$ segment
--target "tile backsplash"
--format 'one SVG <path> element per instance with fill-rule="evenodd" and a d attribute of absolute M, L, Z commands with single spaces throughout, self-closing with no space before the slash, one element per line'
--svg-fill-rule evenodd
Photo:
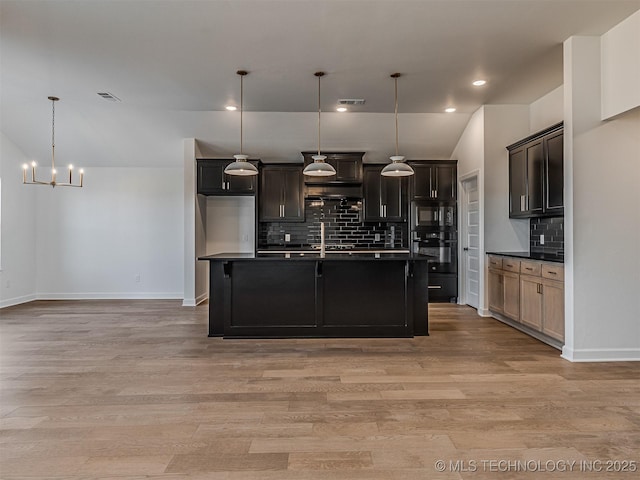
<path fill-rule="evenodd" d="M 546 218 L 532 218 L 530 222 L 530 252 L 552 254 L 564 254 L 564 217 L 550 217 Z M 541 235 L 544 235 L 544 245 L 541 241 Z"/>
<path fill-rule="evenodd" d="M 327 246 L 338 245 L 353 249 L 391 249 L 408 248 L 408 241 L 407 224 L 391 222 L 367 223 L 362 223 L 362 200 L 323 199 L 323 200 L 305 199 L 305 222 L 294 223 L 284 222 L 274 222 L 260 223 L 258 231 L 258 249 L 291 248 L 311 248 L 320 244 L 320 221 L 325 223 L 325 242 Z M 284 240 L 289 234 L 289 241 Z"/>

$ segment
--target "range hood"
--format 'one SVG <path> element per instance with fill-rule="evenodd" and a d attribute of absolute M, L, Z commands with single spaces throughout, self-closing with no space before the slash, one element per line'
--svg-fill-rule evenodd
<path fill-rule="evenodd" d="M 330 199 L 363 199 L 363 188 L 362 184 L 344 184 L 336 185 L 328 184 L 322 185 L 318 184 L 310 185 L 305 185 L 305 198 Z"/>

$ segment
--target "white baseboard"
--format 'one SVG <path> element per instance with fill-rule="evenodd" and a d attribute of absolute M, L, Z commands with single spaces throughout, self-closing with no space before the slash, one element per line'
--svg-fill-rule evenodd
<path fill-rule="evenodd" d="M 478 308 L 477 311 L 479 316 L 484 317 L 494 317 L 488 309 L 482 309 Z"/>
<path fill-rule="evenodd" d="M 195 298 L 185 299 L 184 298 L 182 306 L 185 307 L 194 307 L 202 303 L 208 299 L 208 293 L 204 293 Z"/>
<path fill-rule="evenodd" d="M 37 296 L 34 294 L 29 294 L 31 295 L 26 295 L 9 299 L 5 299 L 0 301 L 0 308 L 3 308 L 17 305 L 30 302 L 36 300 Z"/>
<path fill-rule="evenodd" d="M 562 350 L 562 357 L 572 362 L 606 362 L 629 361 L 640 361 L 640 349 L 572 349 L 565 346 Z"/>
<path fill-rule="evenodd" d="M 38 293 L 35 300 L 101 300 L 105 299 L 110 300 L 125 300 L 130 299 L 135 300 L 158 299 L 170 299 L 175 300 L 183 298 L 183 293 L 171 292 L 164 293 L 146 292 L 135 292 L 105 293 L 92 292 L 88 293 Z"/>

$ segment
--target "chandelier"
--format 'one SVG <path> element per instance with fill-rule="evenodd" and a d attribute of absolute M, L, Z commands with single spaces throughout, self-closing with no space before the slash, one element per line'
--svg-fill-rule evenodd
<path fill-rule="evenodd" d="M 52 134 L 51 157 L 51 181 L 42 181 L 36 179 L 36 170 L 37 164 L 34 160 L 31 164 L 31 179 L 27 180 L 27 170 L 29 170 L 29 164 L 23 164 L 23 184 L 44 185 L 49 185 L 53 187 L 59 186 L 82 187 L 83 185 L 83 181 L 84 169 L 79 169 L 79 183 L 73 183 L 73 165 L 68 165 L 68 183 L 61 182 L 57 181 L 57 171 L 55 167 L 55 102 L 59 101 L 59 98 L 54 96 L 49 96 L 48 98 L 52 103 Z"/>
<path fill-rule="evenodd" d="M 240 77 L 240 87 L 241 85 L 240 94 L 240 154 L 234 155 L 235 161 L 231 163 L 225 168 L 224 173 L 228 175 L 243 176 L 249 176 L 258 175 L 258 169 L 248 161 L 249 156 L 243 153 L 243 78 L 249 73 L 246 71 L 240 70 L 236 72 Z"/>

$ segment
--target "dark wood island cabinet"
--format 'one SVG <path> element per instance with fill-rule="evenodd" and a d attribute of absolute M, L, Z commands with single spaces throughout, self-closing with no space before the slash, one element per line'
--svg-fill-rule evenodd
<path fill-rule="evenodd" d="M 410 337 L 414 335 L 428 335 L 428 257 L 389 253 L 375 254 L 327 254 L 325 258 L 316 253 L 291 254 L 218 254 L 199 258 L 210 262 L 209 336 L 222 336 L 226 338 L 347 337 Z"/>

